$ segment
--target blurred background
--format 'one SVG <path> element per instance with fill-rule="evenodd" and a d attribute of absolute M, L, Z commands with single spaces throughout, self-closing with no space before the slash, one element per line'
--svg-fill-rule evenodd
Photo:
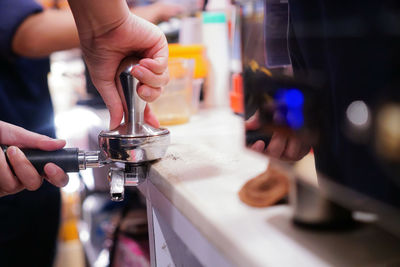
<path fill-rule="evenodd" d="M 299 74 L 298 62 L 290 59 L 287 44 L 288 15 L 276 17 L 274 15 L 288 9 L 287 1 L 265 8 L 266 1 L 235 1 L 236 5 L 230 1 L 218 0 L 162 0 L 158 1 L 128 0 L 132 12 L 158 25 L 167 37 L 169 44 L 169 59 L 170 81 L 159 99 L 149 104 L 163 126 L 183 125 L 197 118 L 198 111 L 223 107 L 246 121 L 246 143 L 254 150 L 265 153 L 265 147 L 271 140 L 274 133 L 282 133 L 291 137 L 295 136 L 308 145 L 303 158 L 297 162 L 279 163 L 299 181 L 315 187 L 324 183 L 326 198 L 331 198 L 349 208 L 372 207 L 364 212 L 380 212 L 391 231 L 398 232 L 399 215 L 397 203 L 399 198 L 392 202 L 370 192 L 376 181 L 361 180 L 365 177 L 347 177 L 338 183 L 337 175 L 324 168 L 316 170 L 313 149 L 319 149 L 324 137 L 321 133 L 321 121 L 331 122 L 330 111 L 326 111 L 325 96 L 321 96 L 322 77 L 316 68 L 312 79 L 304 80 L 305 75 Z M 149 255 L 145 201 L 135 188 L 129 188 L 124 202 L 110 202 L 107 168 L 82 171 L 78 174 L 70 174 L 70 182 L 62 191 L 62 221 L 60 231 L 56 267 L 111 266 L 149 266 Z M 78 147 L 83 150 L 96 150 L 98 146 L 97 136 L 100 131 L 108 128 L 108 112 L 101 98 L 92 84 L 79 48 L 51 54 L 51 69 L 47 77 L 55 112 L 55 124 L 58 138 L 67 140 L 67 147 Z M 393 191 L 398 193 L 400 137 L 400 101 L 394 97 L 389 100 L 384 89 L 379 95 L 381 105 L 373 106 L 354 95 L 346 104 L 346 109 L 338 123 L 346 144 L 366 147 L 383 169 L 391 182 Z M 70 9 L 66 0 L 40 0 L 45 9 Z M 318 218 L 313 221 L 301 215 L 309 214 L 299 206 L 298 223 L 325 223 L 325 218 Z M 350 156 L 346 160 L 349 169 L 360 170 L 365 162 L 359 162 Z M 342 25 L 353 25 L 349 21 L 344 21 Z M 271 9 L 276 13 L 267 14 Z"/>

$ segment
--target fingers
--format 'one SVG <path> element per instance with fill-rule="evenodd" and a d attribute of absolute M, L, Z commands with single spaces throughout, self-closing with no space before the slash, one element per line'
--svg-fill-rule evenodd
<path fill-rule="evenodd" d="M 137 90 L 140 97 L 147 102 L 151 102 L 160 96 L 162 91 L 161 87 L 167 84 L 169 80 L 168 72 L 166 71 L 167 61 L 161 60 L 146 59 L 141 61 L 145 63 L 145 67 L 139 65 L 134 67 L 131 74 L 141 82 Z M 104 100 L 110 113 L 110 128 L 113 129 L 120 125 L 123 115 L 123 110 L 121 98 L 116 90 L 113 91 L 110 83 L 108 87 L 102 86 L 98 88 L 102 88 L 99 92 Z M 158 122 L 154 116 L 150 116 L 152 122 L 158 126 Z M 163 71 L 159 74 L 156 72 Z M 112 87 L 115 88 L 113 83 Z"/>
<path fill-rule="evenodd" d="M 66 145 L 66 141 L 65 140 L 53 139 L 50 139 L 46 140 L 39 140 L 36 147 L 33 147 L 42 150 L 48 151 L 52 151 L 61 149 Z"/>
<path fill-rule="evenodd" d="M 8 166 L 4 153 L 2 149 L 0 149 L 0 171 L 1 175 L 0 184 L 0 196 L 2 196 L 15 193 L 20 191 L 24 188 L 23 187 L 19 181 L 20 180 L 16 179 Z"/>
<path fill-rule="evenodd" d="M 43 179 L 32 165 L 27 159 L 21 150 L 14 146 L 8 148 L 6 153 L 14 173 L 13 174 L 9 167 L 4 154 L 2 150 L 0 150 L 0 171 L 1 175 L 0 184 L 0 196 L 2 196 L 17 193 L 25 188 L 31 191 L 36 190 L 41 186 Z M 43 168 L 49 182 L 56 186 L 61 187 L 65 186 L 68 182 L 68 177 L 62 169 L 53 163 L 49 163 Z"/>
<path fill-rule="evenodd" d="M 151 110 L 149 106 L 147 105 L 146 105 L 144 113 L 144 119 L 147 123 L 156 128 L 159 128 L 160 126 L 160 124 L 155 115 Z"/>
<path fill-rule="evenodd" d="M 278 132 L 274 132 L 271 138 L 271 140 L 265 152 L 266 152 L 266 154 L 272 157 L 280 159 L 282 155 L 285 150 L 287 141 L 287 136 Z"/>
<path fill-rule="evenodd" d="M 144 67 L 137 65 L 139 66 L 135 66 L 132 72 L 132 75 L 137 78 L 140 82 L 138 89 L 138 93 L 141 98 L 147 102 L 151 102 L 160 96 L 162 90 L 161 88 L 169 82 L 169 76 L 167 70 L 160 74 L 157 74 Z"/>
<path fill-rule="evenodd" d="M 140 83 L 137 89 L 138 94 L 144 101 L 148 102 L 152 102 L 158 98 L 161 94 L 162 92 L 162 88 L 157 88 L 151 87 L 147 85 L 141 84 Z"/>
<path fill-rule="evenodd" d="M 255 130 L 259 129 L 260 125 L 259 119 L 259 115 L 258 111 L 253 115 L 249 118 L 249 119 L 245 121 L 245 129 L 248 130 Z"/>
<path fill-rule="evenodd" d="M 310 151 L 311 147 L 303 142 L 296 136 L 283 134 L 278 132 L 274 132 L 272 136 L 271 140 L 265 152 L 267 155 L 281 160 L 288 161 L 297 161 L 303 158 Z"/>
<path fill-rule="evenodd" d="M 67 174 L 59 167 L 53 163 L 47 163 L 44 167 L 44 172 L 46 175 L 47 180 L 54 185 L 58 187 L 63 187 L 68 184 L 69 178 Z"/>
<path fill-rule="evenodd" d="M 168 57 L 162 56 L 158 56 L 158 57 L 154 59 L 150 58 L 145 58 L 139 61 L 139 65 L 150 70 L 156 74 L 160 74 L 164 73 L 167 68 L 168 64 Z"/>
<path fill-rule="evenodd" d="M 286 148 L 282 156 L 283 159 L 290 161 L 296 161 L 302 158 L 300 156 L 301 143 L 299 139 L 293 136 L 292 136 L 288 138 L 288 139 Z"/>
<path fill-rule="evenodd" d="M 251 149 L 257 152 L 262 153 L 263 153 L 265 148 L 265 144 L 264 141 L 260 140 L 256 141 L 253 145 L 251 145 L 250 149 Z"/>
<path fill-rule="evenodd" d="M 120 124 L 122 120 L 123 116 L 123 108 L 121 99 L 119 94 L 115 86 L 115 83 L 113 79 L 112 81 L 105 83 L 107 82 L 101 82 L 97 85 L 96 86 L 109 111 L 110 115 L 110 129 L 114 129 L 118 127 Z"/>
<path fill-rule="evenodd" d="M 141 83 L 154 87 L 160 87 L 164 86 L 168 83 L 169 79 L 169 75 L 167 71 L 165 71 L 159 74 L 154 72 L 150 69 L 138 65 L 133 68 L 132 75 L 138 79 Z"/>
<path fill-rule="evenodd" d="M 65 146 L 65 140 L 59 140 L 53 139 L 44 135 L 39 134 L 29 131 L 17 126 L 0 121 L 0 143 L 7 145 L 14 145 L 22 148 L 25 147 L 33 148 L 50 151 L 60 149 Z"/>
<path fill-rule="evenodd" d="M 33 166 L 28 160 L 20 149 L 14 146 L 12 146 L 7 149 L 7 156 L 16 176 L 17 176 L 21 184 L 26 188 L 31 191 L 36 190 L 40 187 L 43 181 L 42 177 L 39 174 Z"/>

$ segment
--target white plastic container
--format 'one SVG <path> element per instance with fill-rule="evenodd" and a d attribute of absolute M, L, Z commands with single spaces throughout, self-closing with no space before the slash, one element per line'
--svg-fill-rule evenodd
<path fill-rule="evenodd" d="M 203 42 L 206 47 L 207 54 L 210 64 L 210 74 L 207 89 L 204 96 L 204 99 L 206 107 L 223 107 L 229 105 L 229 81 L 230 65 L 228 35 L 228 29 L 226 19 L 226 14 L 223 12 L 203 12 L 203 29 L 202 33 L 203 37 Z"/>
<path fill-rule="evenodd" d="M 206 8 L 207 11 L 220 11 L 222 12 L 227 11 L 227 10 L 230 5 L 230 1 L 228 0 L 209 0 L 207 5 Z"/>
<path fill-rule="evenodd" d="M 181 26 L 179 34 L 179 43 L 183 45 L 200 44 L 202 44 L 202 19 L 198 17 L 185 17 L 181 19 Z"/>

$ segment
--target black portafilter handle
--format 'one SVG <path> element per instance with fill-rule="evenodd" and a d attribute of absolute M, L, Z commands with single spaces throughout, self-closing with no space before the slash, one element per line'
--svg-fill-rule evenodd
<path fill-rule="evenodd" d="M 50 162 L 55 164 L 66 172 L 79 172 L 80 168 L 80 162 L 79 158 L 80 152 L 78 148 L 65 148 L 59 150 L 51 151 L 47 151 L 31 149 L 21 149 L 21 150 L 39 173 L 41 174 L 44 173 L 44 166 Z M 5 155 L 10 168 L 13 168 L 9 162 L 6 152 L 8 146 L 0 145 Z"/>

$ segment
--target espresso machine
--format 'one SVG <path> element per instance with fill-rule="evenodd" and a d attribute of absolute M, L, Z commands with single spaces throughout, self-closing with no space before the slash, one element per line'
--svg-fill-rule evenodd
<path fill-rule="evenodd" d="M 263 142 L 266 150 L 274 135 L 294 137 L 302 143 L 313 148 L 315 161 L 316 183 L 308 183 L 308 174 L 296 168 L 296 162 L 287 162 L 270 158 L 270 162 L 279 166 L 286 171 L 292 182 L 290 197 L 293 210 L 293 221 L 298 225 L 314 228 L 346 227 L 353 225 L 354 214 L 358 212 L 372 214 L 378 224 L 396 235 L 400 236 L 400 97 L 398 88 L 399 82 L 399 54 L 396 50 L 400 42 L 399 35 L 392 35 L 393 24 L 384 18 L 385 26 L 376 29 L 369 23 L 378 17 L 367 4 L 349 15 L 334 2 L 321 1 L 253 0 L 236 0 L 241 36 L 242 67 L 246 129 L 246 144 L 250 147 L 257 142 Z M 386 9 L 386 3 L 369 0 L 381 8 L 387 18 L 393 7 Z M 317 9 L 317 2 L 326 4 L 324 12 Z M 344 31 L 355 29 L 356 25 L 363 27 L 363 31 Z M 371 19 L 364 17 L 370 11 Z M 246 127 L 251 120 L 253 127 Z"/>
<path fill-rule="evenodd" d="M 55 151 L 44 151 L 29 149 L 22 150 L 28 159 L 33 165 L 39 173 L 43 173 L 44 165 L 49 162 L 55 163 L 66 172 L 76 172 L 90 168 L 100 168 L 110 164 L 117 164 L 119 167 L 111 167 L 108 173 L 110 188 L 111 200 L 116 201 L 122 201 L 124 198 L 125 186 L 136 186 L 145 179 L 148 171 L 149 164 L 163 157 L 170 143 L 170 133 L 167 129 L 161 128 L 157 129 L 144 122 L 144 110 L 147 103 L 138 96 L 136 88 L 138 83 L 131 73 L 132 69 L 137 62 L 136 58 L 126 58 L 121 62 L 115 78 L 119 95 L 123 96 L 122 101 L 124 109 L 124 123 L 114 130 L 108 131 L 101 131 L 98 137 L 99 151 L 83 151 L 78 148 L 67 148 Z M 2 146 L 4 153 L 8 147 Z"/>

